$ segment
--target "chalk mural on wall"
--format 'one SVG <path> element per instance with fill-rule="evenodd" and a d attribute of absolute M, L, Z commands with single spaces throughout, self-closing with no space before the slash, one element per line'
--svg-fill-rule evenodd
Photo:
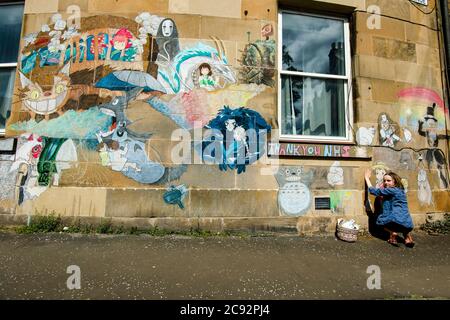
<path fill-rule="evenodd" d="M 274 77 L 276 73 L 275 65 L 276 55 L 276 45 L 275 40 L 257 40 L 254 42 L 247 44 L 242 52 L 242 56 L 239 61 L 241 64 L 239 75 L 240 80 L 244 83 L 264 84 L 272 88 L 275 84 Z"/>
<path fill-rule="evenodd" d="M 195 148 L 202 155 L 203 159 L 206 163 L 219 163 L 219 169 L 224 172 L 228 169 L 237 170 L 238 174 L 245 172 L 246 166 L 256 162 L 266 151 L 266 136 L 271 130 L 271 128 L 258 112 L 242 107 L 235 109 L 225 106 L 219 112 L 217 116 L 208 123 L 205 127 L 207 131 L 201 144 L 197 144 Z"/>
<path fill-rule="evenodd" d="M 26 138 L 27 134 L 21 136 L 27 140 L 17 151 L 15 160 L 11 166 L 9 172 L 17 172 L 16 180 L 15 199 L 20 206 L 25 200 L 34 199 L 47 190 L 50 185 L 58 186 L 62 171 L 77 165 L 78 160 L 76 147 L 72 139 L 60 138 L 52 138 L 42 137 L 31 134 Z"/>
<path fill-rule="evenodd" d="M 21 69 L 24 74 L 30 73 L 35 67 L 38 59 L 40 67 L 64 64 L 62 59 L 69 60 L 65 58 L 66 54 L 70 57 L 72 53 L 70 48 L 64 42 L 69 39 L 79 35 L 78 28 L 77 26 L 72 26 L 66 29 L 67 24 L 60 14 L 56 14 L 51 17 L 53 30 L 50 26 L 46 24 L 42 25 L 40 33 L 35 33 L 29 34 L 24 37 L 25 48 L 22 52 L 21 60 Z"/>
<path fill-rule="evenodd" d="M 209 91 L 211 91 L 215 90 L 218 85 L 219 81 L 218 77 L 214 75 L 213 74 L 213 70 L 210 64 L 206 63 L 202 63 L 198 68 L 198 69 L 193 75 L 193 79 L 195 87 L 204 88 Z"/>
<path fill-rule="evenodd" d="M 138 35 L 139 41 L 137 46 L 139 49 L 139 51 L 143 51 L 143 46 L 147 44 L 149 36 L 157 36 L 161 23 L 164 19 L 164 17 L 156 16 L 158 15 L 153 15 L 148 12 L 142 12 L 135 18 L 135 22 L 139 24 L 139 37 Z M 162 46 L 157 43 L 160 48 Z M 166 34 L 168 33 L 170 32 L 166 32 Z M 162 38 L 164 37 L 159 37 Z"/>
<path fill-rule="evenodd" d="M 422 87 L 411 87 L 399 91 L 397 95 L 399 100 L 399 106 L 400 110 L 399 124 L 403 127 L 411 128 L 414 132 L 418 130 L 418 123 L 424 116 L 424 110 L 435 103 L 436 105 L 434 112 L 434 115 L 437 120 L 437 131 L 445 130 L 445 116 L 448 115 L 448 110 L 445 109 L 444 102 L 441 98 L 438 93 L 430 89 Z"/>
<path fill-rule="evenodd" d="M 185 207 L 183 202 L 188 192 L 187 188 L 184 184 L 180 184 L 182 185 L 176 186 L 172 185 L 168 187 L 166 192 L 164 193 L 163 198 L 166 204 L 178 205 L 180 209 L 184 209 Z"/>
<path fill-rule="evenodd" d="M 211 114 L 217 114 L 221 106 L 227 105 L 234 106 L 245 106 L 249 100 L 261 93 L 265 87 L 252 84 L 248 85 L 241 84 L 239 85 L 230 85 L 227 90 L 221 90 L 209 91 L 197 88 L 189 92 L 181 92 L 175 95 L 168 101 L 157 96 L 150 97 L 147 101 L 150 106 L 171 119 L 181 128 L 186 129 L 201 128 L 207 125 L 211 118 Z"/>
<path fill-rule="evenodd" d="M 299 216 L 305 214 L 310 207 L 312 200 L 311 192 L 310 192 L 309 187 L 312 181 L 314 175 L 313 171 L 305 172 L 303 166 L 280 166 L 278 171 L 275 176 L 279 185 L 278 198 L 278 205 L 283 213 L 290 216 Z"/>
<path fill-rule="evenodd" d="M 22 88 L 22 102 L 30 114 L 33 120 L 37 114 L 44 115 L 47 120 L 49 119 L 49 115 L 56 112 L 61 115 L 62 113 L 61 108 L 69 98 L 68 93 L 70 82 L 69 73 L 70 63 L 62 68 L 57 75 L 53 76 L 53 83 L 49 86 L 30 81 L 23 73 L 19 71 L 20 81 Z"/>
<path fill-rule="evenodd" d="M 212 71 L 216 76 L 215 87 L 219 86 L 218 79 L 222 79 L 224 83 L 223 87 L 227 84 L 232 84 L 237 82 L 234 72 L 229 65 L 223 45 L 220 45 L 220 40 L 215 39 L 216 49 L 199 42 L 192 47 L 181 50 L 167 65 L 159 65 L 157 81 L 165 88 L 165 93 L 170 94 L 181 92 L 189 92 L 195 88 L 194 78 L 195 80 L 198 73 L 199 67 L 203 64 L 207 64 L 211 67 Z"/>
<path fill-rule="evenodd" d="M 167 63 L 170 63 L 180 51 L 179 39 L 178 30 L 174 20 L 168 18 L 164 18 L 160 23 L 157 31 L 156 38 L 157 44 L 160 49 L 156 62 L 161 66 L 167 65 Z"/>
<path fill-rule="evenodd" d="M 148 158 L 145 146 L 145 142 L 150 138 L 151 133 L 138 133 L 129 128 L 131 121 L 126 117 L 125 110 L 130 102 L 135 99 L 144 90 L 141 88 L 135 88 L 126 92 L 124 96 L 120 96 L 114 97 L 110 103 L 101 105 L 100 110 L 106 114 L 111 116 L 115 120 L 110 130 L 106 132 L 98 132 L 97 136 L 99 144 L 98 149 L 102 165 L 109 166 L 115 171 L 120 171 L 126 176 L 142 183 L 155 183 L 164 175 L 165 169 L 163 165 Z"/>
<path fill-rule="evenodd" d="M 152 108 L 173 120 L 180 128 L 189 129 L 195 128 L 216 129 L 232 139 L 225 139 L 219 152 L 221 157 L 220 170 L 231 169 L 241 173 L 265 153 L 265 145 L 250 141 L 246 131 L 255 129 L 257 142 L 262 129 L 264 135 L 270 131 L 270 127 L 258 112 L 242 107 L 273 83 L 272 75 L 275 59 L 275 41 L 269 39 L 271 27 L 265 27 L 266 40 L 250 44 L 245 50 L 244 58 L 249 68 L 270 67 L 262 76 L 256 76 L 245 83 L 238 83 L 235 72 L 229 64 L 223 41 L 211 35 L 213 46 L 198 42 L 184 47 L 180 46 L 178 29 L 174 20 L 144 12 L 132 20 L 123 17 L 105 16 L 83 17 L 79 26 L 69 28 L 60 15 L 53 15 L 51 25 L 43 25 L 41 31 L 24 36 L 20 59 L 21 106 L 15 105 L 15 117 L 7 124 L 7 130 L 16 134 L 25 133 L 41 140 L 36 146 L 49 161 L 40 162 L 40 154 L 34 159 L 25 148 L 21 150 L 23 162 L 13 165 L 21 168 L 18 200 L 22 201 L 36 197 L 51 185 L 57 185 L 61 172 L 65 168 L 60 160 L 69 157 L 71 164 L 77 157 L 74 139 L 89 156 L 97 151 L 97 163 L 142 184 L 165 183 L 178 179 L 187 169 L 186 165 L 167 167 L 149 153 L 152 128 L 139 127 L 140 131 L 132 130 L 134 122 L 127 118 L 127 106 L 137 100 L 143 100 Z M 185 193 L 183 188 L 175 186 L 167 191 L 164 201 L 181 206 Z M 212 144 L 208 137 L 199 147 L 203 150 Z M 147 105 L 143 103 L 137 109 Z"/>
<path fill-rule="evenodd" d="M 401 90 L 398 95 L 400 106 L 400 124 L 411 128 L 416 131 L 419 135 L 425 138 L 427 150 L 424 155 L 429 170 L 433 164 L 437 167 L 440 180 L 440 189 L 448 188 L 449 182 L 445 169 L 446 163 L 444 152 L 438 147 L 440 139 L 446 138 L 445 131 L 446 116 L 448 118 L 448 109 L 445 108 L 445 103 L 436 91 L 423 87 L 412 87 Z"/>
<path fill-rule="evenodd" d="M 410 170 L 414 170 L 415 166 L 414 166 L 412 157 L 411 152 L 411 150 L 402 150 L 400 153 L 400 157 L 399 162 L 402 169 Z"/>
<path fill-rule="evenodd" d="M 400 151 L 394 149 L 388 148 L 375 148 L 373 151 L 373 158 L 376 162 L 374 163 L 377 164 L 382 163 L 391 170 L 395 172 L 402 170 L 416 170 L 417 168 L 416 160 L 418 156 L 417 152 L 411 149 L 407 148 Z"/>
<path fill-rule="evenodd" d="M 393 148 L 401 140 L 399 136 L 399 126 L 393 122 L 387 113 L 381 113 L 378 120 L 379 128 L 379 141 L 382 146 L 387 146 Z"/>
<path fill-rule="evenodd" d="M 74 64 L 97 61 L 117 66 L 121 66 L 121 64 L 115 62 L 142 62 L 143 44 L 147 43 L 147 35 L 138 39 L 127 27 L 119 27 L 113 28 L 104 27 L 88 30 L 81 30 L 79 26 L 75 26 L 67 27 L 66 22 L 62 19 L 60 14 L 55 14 L 52 18 L 52 26 L 43 25 L 40 33 L 32 33 L 24 36 L 24 42 L 25 46 L 20 59 L 21 63 L 21 69 L 24 74 L 28 74 L 39 65 L 39 68 L 62 65 L 71 62 Z M 83 18 L 81 25 L 91 25 L 85 22 L 89 19 L 95 19 L 100 16 L 95 16 L 88 18 Z"/>
<path fill-rule="evenodd" d="M 153 77 L 149 74 L 142 71 L 132 70 L 121 70 L 117 71 L 114 71 L 99 80 L 94 86 L 97 88 L 101 88 L 110 90 L 115 91 L 123 91 L 127 92 L 137 88 L 141 88 L 142 92 L 153 92 L 155 91 L 164 92 L 164 89 L 158 81 Z"/>
<path fill-rule="evenodd" d="M 344 183 L 344 171 L 342 167 L 341 168 L 340 163 L 339 161 L 335 161 L 331 166 L 327 175 L 327 180 L 329 185 L 333 187 L 339 185 L 343 185 Z"/>
<path fill-rule="evenodd" d="M 34 120 L 17 122 L 10 125 L 10 129 L 16 131 L 20 131 L 37 134 L 41 136 L 69 138 L 80 140 L 85 140 L 96 139 L 96 134 L 99 130 L 107 132 L 112 123 L 111 117 L 105 114 L 97 107 L 93 107 L 88 110 L 83 112 L 77 112 L 73 110 L 66 111 L 62 116 L 48 121 L 42 121 L 38 122 Z"/>
<path fill-rule="evenodd" d="M 424 206 L 425 205 L 431 205 L 432 203 L 432 192 L 429 181 L 428 180 L 427 173 L 424 167 L 423 162 L 422 156 L 420 156 L 419 159 L 419 168 L 417 177 L 418 187 L 417 195 L 420 205 Z"/>
<path fill-rule="evenodd" d="M 407 178 L 401 178 L 401 181 L 404 187 L 405 194 L 406 193 L 408 193 L 409 187 L 409 182 Z"/>
<path fill-rule="evenodd" d="M 376 161 L 374 165 L 372 165 L 372 169 L 375 173 L 376 180 L 375 184 L 377 188 L 384 188 L 384 183 L 383 179 L 384 175 L 393 169 L 393 168 L 380 161 Z M 380 150 L 377 155 L 377 159 L 381 157 L 385 160 L 389 161 L 391 156 L 397 156 L 398 152 L 394 151 L 389 154 L 385 153 L 384 150 Z M 406 178 L 401 178 L 401 181 L 404 187 L 406 193 L 408 192 L 409 182 Z M 403 169 L 404 164 L 399 164 L 392 166 L 398 169 Z M 409 152 L 405 152 L 400 155 L 400 160 L 402 155 L 408 155 L 409 158 L 410 156 Z M 398 163 L 398 160 L 392 160 L 392 163 Z M 385 155 L 383 157 L 379 155 Z M 412 161 L 412 159 L 409 160 Z"/>
<path fill-rule="evenodd" d="M 241 58 L 237 60 L 241 65 L 239 73 L 239 78 L 242 83 L 248 83 L 263 84 L 272 87 L 275 85 L 274 77 L 276 73 L 275 67 L 276 55 L 276 41 L 269 38 L 274 35 L 274 29 L 272 23 L 267 23 L 261 27 L 261 40 L 247 43 L 242 51 L 241 49 Z M 250 32 L 247 32 L 248 36 L 250 37 Z"/>
<path fill-rule="evenodd" d="M 383 178 L 386 173 L 390 171 L 389 167 L 384 163 L 380 161 L 378 161 L 372 166 L 372 170 L 375 171 L 376 182 L 375 184 L 377 188 L 381 188 L 384 187 L 383 184 Z"/>
<path fill-rule="evenodd" d="M 438 127 L 438 121 L 434 114 L 435 112 L 436 105 L 434 102 L 432 106 L 428 106 L 426 113 L 423 118 L 418 120 L 418 131 L 419 135 L 425 137 L 427 142 L 428 148 L 426 152 L 425 157 L 429 170 L 432 163 L 435 163 L 437 167 L 440 180 L 440 188 L 445 190 L 448 186 L 448 179 L 446 173 L 446 161 L 445 156 L 442 150 L 438 148 L 439 139 L 444 139 L 447 137 L 444 135 L 440 135 L 437 133 Z"/>
<path fill-rule="evenodd" d="M 37 165 L 43 145 L 42 138 L 31 134 L 27 139 L 28 141 L 21 146 L 17 151 L 15 161 L 10 168 L 10 172 L 13 172 L 17 170 L 15 194 L 15 199 L 18 204 L 22 204 L 25 199 L 31 199 L 41 194 L 46 188 L 38 185 L 38 174 Z"/>
<path fill-rule="evenodd" d="M 30 125 L 34 125 L 33 120 L 37 122 L 52 119 L 57 112 L 60 116 L 65 112 L 72 110 L 83 111 L 95 106 L 105 100 L 105 96 L 99 97 L 100 91 L 92 85 L 93 80 L 116 69 L 125 68 L 135 70 L 143 70 L 143 44 L 147 39 L 136 38 L 129 29 L 137 24 L 130 19 L 107 16 L 97 16 L 82 18 L 81 25 L 87 28 L 82 30 L 80 26 L 69 27 L 58 13 L 52 17 L 52 26 L 43 25 L 40 33 L 30 34 L 24 37 L 24 47 L 21 52 L 19 73 L 22 87 L 21 93 L 22 109 L 29 111 L 30 117 L 26 119 L 22 116 L 8 125 L 13 125 L 20 121 L 31 119 Z M 120 27 L 121 22 L 132 27 Z M 111 23 L 115 27 L 106 27 Z"/>
<path fill-rule="evenodd" d="M 413 138 L 412 139 L 412 135 L 411 131 L 410 131 L 406 128 L 402 128 L 403 131 L 404 141 L 407 143 L 411 142 Z"/>
<path fill-rule="evenodd" d="M 335 190 L 337 191 L 330 191 L 330 210 L 334 213 L 344 213 L 346 207 L 351 206 L 352 197 L 350 196 L 352 195 L 351 191 L 339 190 Z"/>
<path fill-rule="evenodd" d="M 358 144 L 358 145 L 365 146 L 369 146 L 373 144 L 375 133 L 375 128 L 373 127 L 368 128 L 364 127 L 360 127 L 357 131 L 356 136 L 356 140 Z"/>

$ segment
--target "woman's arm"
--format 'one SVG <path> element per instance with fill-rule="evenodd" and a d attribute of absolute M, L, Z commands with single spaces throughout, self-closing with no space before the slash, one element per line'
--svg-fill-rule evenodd
<path fill-rule="evenodd" d="M 390 196 L 394 195 L 399 192 L 400 189 L 398 188 L 381 188 L 369 187 L 368 190 L 372 195 L 379 196 Z"/>
<path fill-rule="evenodd" d="M 377 188 L 373 187 L 370 180 L 371 174 L 371 170 L 369 169 L 367 169 L 365 173 L 365 179 L 368 189 L 369 193 L 376 196 L 382 196 L 391 195 L 395 193 L 396 192 L 396 188 L 386 188 L 380 189 L 382 188 Z"/>

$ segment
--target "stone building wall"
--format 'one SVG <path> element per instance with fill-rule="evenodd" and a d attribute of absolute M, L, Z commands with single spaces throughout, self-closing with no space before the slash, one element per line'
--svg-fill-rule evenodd
<path fill-rule="evenodd" d="M 311 1 L 299 8 L 296 1 L 254 0 L 208 1 L 202 0 L 108 0 L 50 1 L 26 0 L 21 49 L 12 112 L 7 125 L 7 135 L 18 139 L 17 155 L 1 159 L 2 179 L 12 189 L 0 201 L 3 220 L 20 219 L 30 214 L 49 214 L 96 219 L 109 218 L 122 223 L 178 228 L 201 227 L 217 230 L 240 228 L 294 230 L 301 233 L 334 229 L 336 218 L 352 218 L 366 228 L 368 221 L 364 205 L 365 193 L 363 175 L 366 168 L 372 168 L 374 173 L 389 169 L 398 172 L 407 183 L 409 207 L 417 224 L 425 221 L 427 214 L 441 215 L 449 211 L 448 182 L 448 107 L 445 103 L 441 70 L 442 47 L 438 33 L 436 11 L 426 14 L 406 0 L 393 1 L 383 0 Z M 352 144 L 308 143 L 278 140 L 278 5 L 291 9 L 343 14 L 350 20 L 353 112 Z M 207 129 L 215 129 L 227 135 L 226 119 L 238 119 L 235 128 L 266 130 L 270 144 L 259 145 L 252 154 L 246 150 L 243 164 L 221 154 L 231 150 L 225 143 L 218 148 L 219 163 L 211 163 L 205 152 L 211 146 Z M 385 116 L 398 138 L 389 147 L 380 134 Z M 202 82 L 200 66 L 203 62 L 211 66 L 213 77 Z M 330 198 L 330 210 L 316 210 L 316 198 Z M 425 129 L 419 134 L 419 122 L 432 118 L 436 131 Z M 285 175 L 300 174 L 298 182 L 290 183 Z M 430 132 L 437 132 L 437 145 L 430 145 Z M 435 6 L 434 0 L 430 0 L 427 7 L 419 6 L 425 13 Z M 339 183 L 330 182 L 330 174 L 337 174 Z M 234 147 L 238 150 L 244 146 L 237 138 Z M 257 131 L 262 139 L 265 131 Z"/>

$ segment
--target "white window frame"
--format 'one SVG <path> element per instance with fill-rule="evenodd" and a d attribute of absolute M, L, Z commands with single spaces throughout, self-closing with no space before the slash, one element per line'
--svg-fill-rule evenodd
<path fill-rule="evenodd" d="M 14 67 L 16 72 L 15 77 L 17 74 L 17 68 L 18 64 L 17 61 L 16 62 L 4 63 L 0 63 L 0 69 L 3 68 L 10 68 Z M 7 5 L 22 4 L 25 8 L 25 1 L 15 1 L 17 2 L 12 2 L 0 3 L 0 8 Z M 0 128 L 0 138 L 5 136 L 6 132 L 6 122 L 5 124 L 5 128 Z M 21 32 L 20 36 L 22 37 L 23 26 L 24 24 L 23 15 L 22 17 L 21 28 Z M 19 50 L 17 60 L 18 60 L 20 55 L 20 51 L 21 49 L 19 45 Z M 11 101 L 10 112 L 12 109 L 12 103 Z M 12 94 L 14 95 L 14 90 L 15 88 L 13 86 L 13 90 Z M 24 13 L 25 15 L 25 10 Z"/>
<path fill-rule="evenodd" d="M 354 143 L 352 132 L 353 118 L 352 79 L 350 43 L 350 35 L 348 19 L 339 17 L 324 15 L 312 14 L 299 11 L 285 10 L 280 9 L 278 13 L 278 86 L 278 96 L 277 100 L 278 108 L 278 120 L 280 132 L 279 140 L 281 141 L 327 143 Z M 304 135 L 282 134 L 281 130 L 282 126 L 281 99 L 281 75 L 291 75 L 321 79 L 339 79 L 344 80 L 345 131 L 346 133 L 345 137 L 322 136 Z M 344 22 L 344 37 L 345 59 L 345 70 L 346 74 L 342 76 L 316 73 L 285 71 L 282 70 L 282 48 L 283 42 L 282 25 L 282 17 L 283 13 L 288 13 L 307 16 L 338 20 Z"/>

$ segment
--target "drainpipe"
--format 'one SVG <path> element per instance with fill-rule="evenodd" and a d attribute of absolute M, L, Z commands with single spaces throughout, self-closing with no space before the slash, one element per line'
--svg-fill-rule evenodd
<path fill-rule="evenodd" d="M 447 78 L 450 74 L 450 28 L 449 9 L 447 0 L 442 0 L 440 1 L 441 9 L 441 14 L 443 30 L 444 42 L 445 50 L 445 54 L 447 73 Z"/>
<path fill-rule="evenodd" d="M 450 92 L 449 88 L 450 78 L 450 24 L 449 11 L 448 0 L 440 0 L 440 16 L 442 23 L 442 34 L 443 36 L 445 61 L 446 67 L 442 69 L 446 70 L 444 73 L 446 85 L 444 89 L 446 91 L 447 101 L 447 108 L 450 108 Z M 446 129 L 446 134 L 445 134 L 447 142 L 447 162 L 450 158 L 450 142 L 448 132 L 449 129 L 448 126 L 449 125 L 446 121 L 445 131 Z M 447 174 L 449 177 L 449 169 L 447 166 Z"/>

